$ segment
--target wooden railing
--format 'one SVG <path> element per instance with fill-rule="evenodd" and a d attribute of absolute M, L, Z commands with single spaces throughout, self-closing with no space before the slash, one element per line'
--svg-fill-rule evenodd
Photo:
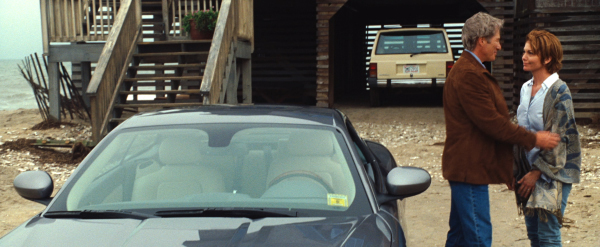
<path fill-rule="evenodd" d="M 240 41 L 249 41 L 252 45 L 254 32 L 253 27 L 253 0 L 224 0 L 222 3 L 206 66 L 200 90 L 205 93 L 203 104 L 212 104 L 219 103 L 224 76 L 229 72 L 227 70 L 235 57 L 231 55 L 234 51 L 233 47 Z"/>
<path fill-rule="evenodd" d="M 198 11 L 201 11 L 211 9 L 218 11 L 220 10 L 223 0 L 163 0 L 163 12 L 165 28 L 165 32 L 167 35 L 168 39 L 178 39 L 187 38 L 188 34 L 184 31 L 180 22 L 186 14 Z"/>
<path fill-rule="evenodd" d="M 107 123 L 111 113 L 112 106 L 116 99 L 116 88 L 120 87 L 123 80 L 136 47 L 136 42 L 140 39 L 142 31 L 141 18 L 141 7 L 140 0 L 121 0 L 121 8 L 115 19 L 102 52 L 87 90 L 87 94 L 89 95 L 92 115 L 92 139 L 97 142 L 104 136 L 107 131 Z"/>
<path fill-rule="evenodd" d="M 106 40 L 111 29 L 114 24 L 118 9 L 121 4 L 122 0 L 40 0 L 41 13 L 42 17 L 42 28 L 45 52 L 47 52 L 47 48 L 50 42 L 68 42 L 91 41 L 102 41 Z"/>

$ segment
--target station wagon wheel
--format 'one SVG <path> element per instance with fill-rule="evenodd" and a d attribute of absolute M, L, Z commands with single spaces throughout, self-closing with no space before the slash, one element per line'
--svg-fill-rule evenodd
<path fill-rule="evenodd" d="M 269 182 L 267 189 L 286 179 L 294 177 L 300 177 L 309 178 L 317 182 L 323 186 L 327 191 L 329 193 L 334 193 L 334 191 L 332 187 L 321 177 L 313 172 L 301 170 L 294 170 L 296 171 L 292 171 L 284 173 L 278 176 Z"/>

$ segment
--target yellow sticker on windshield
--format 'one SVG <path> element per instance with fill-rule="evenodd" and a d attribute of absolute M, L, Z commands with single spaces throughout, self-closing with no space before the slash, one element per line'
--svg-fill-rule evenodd
<path fill-rule="evenodd" d="M 348 200 L 346 195 L 338 194 L 327 194 L 327 202 L 329 206 L 335 206 L 348 207 Z"/>

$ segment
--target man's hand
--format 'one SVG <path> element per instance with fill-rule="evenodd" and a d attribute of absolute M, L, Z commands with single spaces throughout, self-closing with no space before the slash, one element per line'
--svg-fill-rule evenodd
<path fill-rule="evenodd" d="M 508 189 L 509 190 L 514 191 L 515 183 L 515 179 L 513 178 L 511 182 L 507 183 L 506 184 L 506 185 Z"/>
<path fill-rule="evenodd" d="M 551 149 L 555 148 L 558 144 L 560 140 L 560 136 L 558 134 L 549 132 L 547 131 L 540 131 L 536 133 L 536 143 L 535 145 L 541 149 Z"/>
<path fill-rule="evenodd" d="M 535 182 L 539 179 L 541 175 L 541 171 L 537 170 L 533 170 L 528 173 L 520 180 L 517 182 L 521 185 L 518 191 L 519 195 L 520 195 L 525 198 L 530 195 L 535 187 Z"/>

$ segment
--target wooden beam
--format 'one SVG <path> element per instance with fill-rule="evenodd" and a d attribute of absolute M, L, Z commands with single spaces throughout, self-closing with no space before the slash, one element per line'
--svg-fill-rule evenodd
<path fill-rule="evenodd" d="M 600 102 L 596 102 L 592 103 L 573 103 L 574 110 L 575 109 L 600 109 Z"/>
<path fill-rule="evenodd" d="M 75 63 L 84 62 L 97 62 L 99 59 L 103 49 L 104 45 L 103 43 L 87 43 L 85 44 L 54 45 L 49 46 L 49 49 L 51 56 L 48 56 L 49 62 L 71 62 Z"/>
<path fill-rule="evenodd" d="M 249 42 L 243 41 L 239 41 L 238 39 L 237 43 L 236 48 L 237 46 L 236 54 L 236 58 L 249 59 L 251 59 L 252 47 L 251 43 Z"/>
<path fill-rule="evenodd" d="M 48 65 L 49 89 L 48 93 L 50 106 L 50 117 L 55 121 L 59 122 L 61 118 L 60 113 L 60 83 L 59 66 L 57 62 L 49 62 Z"/>

